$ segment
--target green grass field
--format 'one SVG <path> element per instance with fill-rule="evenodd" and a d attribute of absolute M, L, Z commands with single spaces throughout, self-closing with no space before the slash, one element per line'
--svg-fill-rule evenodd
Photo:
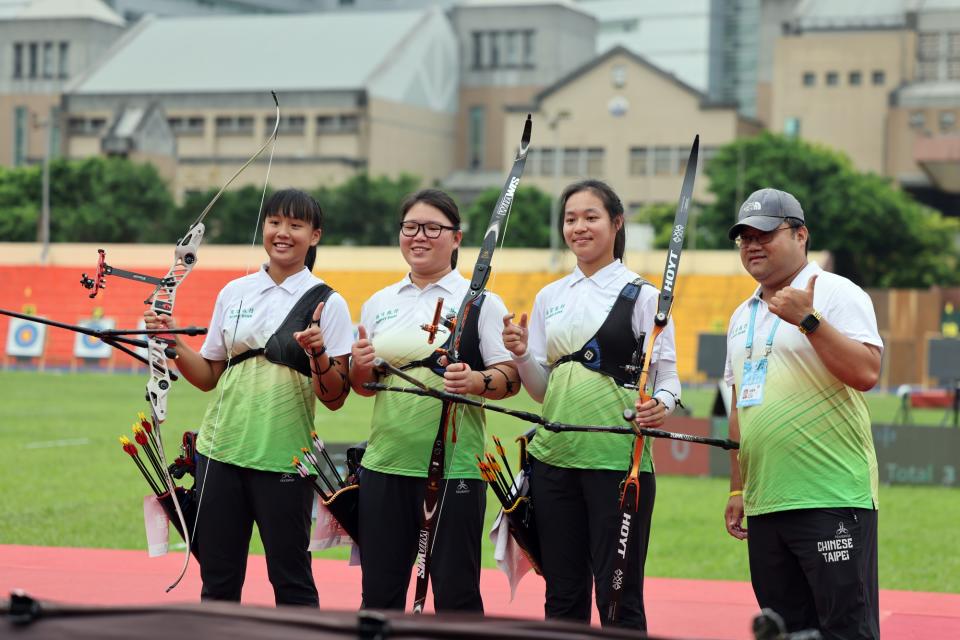
<path fill-rule="evenodd" d="M 136 549 L 145 547 L 140 500 L 149 491 L 116 439 L 128 433 L 138 411 L 148 408 L 142 398 L 145 375 L 82 373 L 71 374 L 0 371 L 0 488 L 3 494 L 4 516 L 0 524 L 0 544 L 19 544 Z M 726 535 L 722 522 L 727 483 L 725 479 L 659 476 L 647 576 L 747 580 L 746 546 Z M 960 516 L 960 492 L 943 488 L 883 486 L 881 490 L 880 549 L 880 582 L 882 588 L 950 592 L 960 592 L 960 553 L 942 553 L 944 540 L 950 540 Z M 354 442 L 366 439 L 372 402 L 354 395 L 338 413 L 319 413 L 318 430 L 327 442 Z M 174 385 L 165 429 L 168 457 L 175 451 L 181 432 L 195 427 L 210 397 L 181 382 Z M 891 421 L 898 402 L 893 395 L 872 393 L 867 396 L 876 421 Z M 527 428 L 526 423 L 489 413 L 489 430 L 509 440 Z M 697 416 L 707 415 L 714 393 L 707 389 L 684 389 L 684 400 Z M 942 411 L 913 411 L 918 423 L 938 424 Z M 516 408 L 537 409 L 526 396 L 506 403 Z M 494 566 L 490 544 L 484 550 L 484 566 Z M 320 554 L 324 557 L 346 557 L 346 550 L 338 549 Z M 488 524 L 495 514 L 495 500 L 489 496 Z M 258 540 L 253 551 L 262 552 Z"/>

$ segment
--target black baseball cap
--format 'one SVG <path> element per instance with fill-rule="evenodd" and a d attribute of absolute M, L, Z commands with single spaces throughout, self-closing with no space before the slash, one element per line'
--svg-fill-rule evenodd
<path fill-rule="evenodd" d="M 753 192 L 740 207 L 736 224 L 729 229 L 728 236 L 731 240 L 738 236 L 740 232 L 740 227 L 747 226 L 766 232 L 776 229 L 786 219 L 793 218 L 804 222 L 804 213 L 798 200 L 792 194 L 772 188 L 765 188 Z"/>

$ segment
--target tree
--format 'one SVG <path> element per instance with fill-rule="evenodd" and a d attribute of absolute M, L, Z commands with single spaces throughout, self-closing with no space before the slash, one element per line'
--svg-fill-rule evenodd
<path fill-rule="evenodd" d="M 418 189 L 421 179 L 406 173 L 395 179 L 384 176 L 372 178 L 367 173 L 359 173 L 335 188 L 322 187 L 312 193 L 324 211 L 324 244 L 372 245 L 396 245 L 399 229 L 399 210 L 404 197 Z"/>
<path fill-rule="evenodd" d="M 811 235 L 811 250 L 827 250 L 833 255 L 835 271 L 866 287 L 922 287 L 960 283 L 960 253 L 954 239 L 960 231 L 958 221 L 943 218 L 940 213 L 916 202 L 907 194 L 891 185 L 887 179 L 872 173 L 859 173 L 842 153 L 798 139 L 763 132 L 754 138 L 738 140 L 721 148 L 705 169 L 715 201 L 704 209 L 698 220 L 698 248 L 730 248 L 727 231 L 734 222 L 739 204 L 754 190 L 770 186 L 792 193 L 801 203 Z"/>
<path fill-rule="evenodd" d="M 650 224 L 654 230 L 654 239 L 653 246 L 658 249 L 668 248 L 671 237 L 676 213 L 676 205 L 668 203 L 651 203 L 641 208 L 634 217 L 636 221 Z"/>
<path fill-rule="evenodd" d="M 82 160 L 54 160 L 50 165 L 51 241 L 58 242 L 145 242 L 156 241 L 156 226 L 171 215 L 175 207 L 166 186 L 153 165 L 132 163 L 126 159 L 94 157 Z M 6 240 L 21 241 L 35 241 L 41 197 L 40 166 L 0 170 L 0 207 L 4 212 L 0 226 L 0 237 Z"/>
<path fill-rule="evenodd" d="M 502 233 L 504 247 L 548 248 L 550 244 L 550 218 L 551 196 L 534 186 L 519 186 L 515 192 L 507 230 Z M 467 227 L 464 236 L 464 245 L 477 246 L 481 244 L 495 206 L 501 192 L 499 188 L 493 187 L 481 193 L 465 212 L 464 219 Z"/>

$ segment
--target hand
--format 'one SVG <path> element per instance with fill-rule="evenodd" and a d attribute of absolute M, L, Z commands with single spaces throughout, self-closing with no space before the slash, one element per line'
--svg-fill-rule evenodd
<path fill-rule="evenodd" d="M 318 324 L 324 306 L 324 302 L 320 302 L 317 306 L 313 314 L 311 323 L 305 330 L 293 333 L 293 337 L 300 345 L 304 350 L 308 356 L 313 356 L 313 354 L 324 350 L 324 339 Z"/>
<path fill-rule="evenodd" d="M 368 371 L 373 369 L 373 363 L 376 357 L 377 357 L 372 343 L 367 337 L 367 333 L 363 325 L 358 325 L 358 340 L 353 344 L 351 349 L 352 365 L 362 371 Z"/>
<path fill-rule="evenodd" d="M 666 417 L 666 409 L 662 402 L 655 398 L 651 398 L 644 403 L 638 398 L 635 403 L 636 415 L 633 422 L 639 427 L 646 428 L 658 428 L 664 425 Z"/>
<path fill-rule="evenodd" d="M 742 526 L 744 516 L 743 499 L 742 495 L 737 495 L 729 498 L 724 515 L 726 530 L 733 537 L 739 540 L 744 540 L 748 538 L 748 530 Z"/>
<path fill-rule="evenodd" d="M 798 289 L 791 287 L 786 287 L 777 292 L 768 302 L 770 311 L 790 324 L 797 325 L 807 316 L 814 312 L 813 300 L 815 283 L 818 276 L 814 274 L 810 279 L 805 289 Z"/>
<path fill-rule="evenodd" d="M 173 316 L 155 313 L 152 309 L 144 311 L 143 317 L 145 322 L 145 328 L 149 330 L 172 329 L 177 329 L 177 324 Z"/>
<path fill-rule="evenodd" d="M 450 364 L 446 364 L 445 356 L 441 361 L 446 368 L 444 375 L 444 389 L 446 392 L 464 395 L 471 393 L 475 393 L 476 390 L 470 391 L 475 387 L 473 372 L 468 364 L 461 362 Z"/>
<path fill-rule="evenodd" d="M 520 319 L 520 325 L 516 325 L 512 321 L 516 314 L 509 314 L 503 317 L 504 328 L 502 334 L 503 341 L 506 348 L 515 356 L 519 358 L 524 356 L 527 351 L 528 335 L 527 324 L 528 318 L 526 313 L 522 313 Z"/>

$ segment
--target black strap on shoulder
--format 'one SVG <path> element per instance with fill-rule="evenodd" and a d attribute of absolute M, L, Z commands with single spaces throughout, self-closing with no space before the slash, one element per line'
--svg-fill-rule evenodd
<path fill-rule="evenodd" d="M 301 346 L 293 338 L 293 333 L 301 331 L 310 326 L 315 308 L 321 302 L 325 302 L 334 291 L 328 284 L 317 284 L 301 296 L 278 328 L 269 339 L 265 348 L 249 350 L 229 360 L 227 366 L 234 366 L 246 360 L 262 354 L 271 362 L 295 369 L 307 378 L 311 378 L 310 360 Z"/>
<path fill-rule="evenodd" d="M 472 307 L 467 315 L 461 335 L 459 354 L 459 361 L 468 364 L 473 371 L 481 371 L 486 368 L 480 349 L 479 326 L 479 317 L 486 294 L 484 293 L 471 303 Z M 407 370 L 419 367 L 425 367 L 442 377 L 446 369 L 440 365 L 440 359 L 444 352 L 450 348 L 454 337 L 454 332 L 451 332 L 443 346 L 423 359 L 412 361 L 401 367 L 401 370 Z"/>
<path fill-rule="evenodd" d="M 588 369 L 612 378 L 622 387 L 635 387 L 639 375 L 643 352 L 644 333 L 634 337 L 632 323 L 633 311 L 642 286 L 651 284 L 641 278 L 637 278 L 623 287 L 609 314 L 597 332 L 576 352 L 562 356 L 553 363 L 554 368 L 566 362 L 578 362 Z"/>

